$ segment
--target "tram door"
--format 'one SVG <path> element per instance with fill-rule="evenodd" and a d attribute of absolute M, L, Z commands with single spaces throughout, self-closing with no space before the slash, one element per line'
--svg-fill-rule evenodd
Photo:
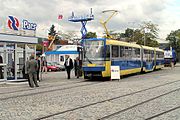
<path fill-rule="evenodd" d="M 80 70 L 80 76 L 82 76 L 82 69 L 81 71 L 82 66 L 83 56 L 83 51 L 82 47 L 77 47 L 78 55 L 78 56 L 80 60 L 79 59 L 80 64 L 80 68 L 81 72 Z"/>

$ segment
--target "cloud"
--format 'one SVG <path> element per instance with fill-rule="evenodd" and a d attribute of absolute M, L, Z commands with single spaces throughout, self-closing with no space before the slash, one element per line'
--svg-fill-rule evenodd
<path fill-rule="evenodd" d="M 88 31 L 98 32 L 96 33 L 101 34 L 105 31 L 99 22 L 103 15 L 106 19 L 109 16 L 106 14 L 102 14 L 102 10 L 114 9 L 120 11 L 120 13 L 111 19 L 107 26 L 109 30 L 122 31 L 128 27 L 132 27 L 137 28 L 139 24 L 143 21 L 152 21 L 152 23 L 158 24 L 160 29 L 160 37 L 165 37 L 170 31 L 179 27 L 178 22 L 179 18 L 173 9 L 175 8 L 179 10 L 175 3 L 178 1 L 176 0 L 157 0 L 159 1 L 141 0 L 136 1 L 134 0 L 110 0 L 112 1 L 106 0 L 61 0 L 62 1 L 56 0 L 30 0 L 32 1 L 26 0 L 0 0 L 1 4 L 0 18 L 4 18 L 9 15 L 13 15 L 19 18 L 23 19 L 27 19 L 38 24 L 37 33 L 38 36 L 45 36 L 47 33 L 47 29 L 49 29 L 52 24 L 56 25 L 57 30 L 66 31 L 80 31 L 81 27 L 81 23 L 73 23 L 68 20 L 69 15 L 70 17 L 73 10 L 76 16 L 86 15 L 90 13 L 90 8 L 93 8 L 93 13 L 95 16 L 95 20 L 87 23 Z M 64 19 L 60 20 L 57 19 L 58 14 L 62 14 Z M 172 20 L 172 24 L 167 23 Z M 135 22 L 134 26 L 130 23 Z"/>

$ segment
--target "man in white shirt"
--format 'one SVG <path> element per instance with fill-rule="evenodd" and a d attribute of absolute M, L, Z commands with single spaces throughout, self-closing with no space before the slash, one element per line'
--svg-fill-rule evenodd
<path fill-rule="evenodd" d="M 73 68 L 73 64 L 72 59 L 68 56 L 70 55 L 65 55 L 66 60 L 65 61 L 64 65 L 66 69 L 68 77 L 69 80 L 70 78 L 70 73 Z"/>

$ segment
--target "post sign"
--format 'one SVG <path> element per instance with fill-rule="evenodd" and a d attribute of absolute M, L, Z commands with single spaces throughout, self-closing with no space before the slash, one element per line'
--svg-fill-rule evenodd
<path fill-rule="evenodd" d="M 118 79 L 119 81 L 120 77 L 120 67 L 118 66 L 111 66 L 111 80 L 116 79 Z"/>
<path fill-rule="evenodd" d="M 18 31 L 20 25 L 19 21 L 16 17 L 12 16 L 8 16 L 8 25 L 9 29 Z"/>
<path fill-rule="evenodd" d="M 36 31 L 36 28 L 37 24 L 36 23 L 32 23 L 26 20 L 23 20 L 22 25 L 24 30 L 31 30 Z"/>
<path fill-rule="evenodd" d="M 9 16 L 7 17 L 9 18 L 5 18 L 8 20 L 4 20 L 4 22 L 2 26 L 3 26 L 3 29 L 0 29 L 0 33 L 11 34 L 13 34 L 23 36 L 35 36 L 36 34 L 36 32 L 37 24 L 33 22 L 28 21 L 30 20 L 22 19 L 18 19 L 18 18 L 11 15 Z M 1 22 L 3 21 L 2 19 Z"/>
<path fill-rule="evenodd" d="M 49 41 L 43 41 L 43 46 L 46 47 L 49 45 Z"/>

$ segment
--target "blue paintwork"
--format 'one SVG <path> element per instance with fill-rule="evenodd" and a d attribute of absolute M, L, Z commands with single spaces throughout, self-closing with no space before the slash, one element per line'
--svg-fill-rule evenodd
<path fill-rule="evenodd" d="M 45 52 L 45 55 L 58 54 L 79 54 L 79 52 L 75 51 L 47 51 L 49 52 Z"/>
<path fill-rule="evenodd" d="M 92 41 L 97 40 L 101 40 L 105 41 L 107 39 L 105 38 L 90 38 L 88 39 L 83 39 L 85 40 Z"/>
<path fill-rule="evenodd" d="M 120 66 L 120 70 L 125 70 L 130 69 L 141 68 L 141 61 L 139 60 L 121 60 L 117 61 L 112 61 L 111 64 L 112 65 L 116 66 Z"/>
<path fill-rule="evenodd" d="M 85 71 L 105 71 L 105 67 L 100 67 L 96 66 L 98 67 L 84 67 L 82 68 L 84 72 Z"/>
<path fill-rule="evenodd" d="M 164 65 L 164 59 L 160 59 L 162 60 L 156 60 L 156 65 Z"/>
<path fill-rule="evenodd" d="M 153 68 L 155 64 L 154 65 L 155 62 L 154 61 L 150 62 L 143 61 L 143 68 L 144 66 L 146 70 L 153 70 Z"/>

